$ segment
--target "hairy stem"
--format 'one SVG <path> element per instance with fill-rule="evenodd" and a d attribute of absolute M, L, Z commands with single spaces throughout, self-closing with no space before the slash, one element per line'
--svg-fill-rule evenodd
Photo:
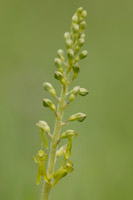
<path fill-rule="evenodd" d="M 54 169 L 55 162 L 56 158 L 56 153 L 58 145 L 58 139 L 60 134 L 61 128 L 61 124 L 63 116 L 64 109 L 63 107 L 65 103 L 66 100 L 67 88 L 68 90 L 67 85 L 69 77 L 69 72 L 66 72 L 65 76 L 66 84 L 62 86 L 61 96 L 60 98 L 60 102 L 58 104 L 57 115 L 58 115 L 56 119 L 55 126 L 54 130 L 53 137 L 51 144 L 49 158 L 48 167 L 47 171 L 48 175 L 52 173 L 53 173 Z M 50 193 L 51 189 L 51 185 L 48 183 L 44 182 L 44 184 L 42 192 L 41 200 L 48 200 L 49 198 Z"/>

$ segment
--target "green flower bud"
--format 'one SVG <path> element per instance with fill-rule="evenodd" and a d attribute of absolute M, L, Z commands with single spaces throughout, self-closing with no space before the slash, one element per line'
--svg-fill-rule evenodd
<path fill-rule="evenodd" d="M 82 113 L 77 113 L 69 117 L 69 121 L 75 121 L 76 120 L 80 122 L 84 121 L 86 117 L 86 115 Z"/>
<path fill-rule="evenodd" d="M 82 14 L 83 10 L 83 8 L 81 7 L 77 9 L 77 14 L 78 16 Z"/>
<path fill-rule="evenodd" d="M 72 68 L 73 68 L 73 72 L 74 72 L 72 79 L 72 80 L 76 79 L 80 70 L 80 67 L 78 63 L 75 63 Z"/>
<path fill-rule="evenodd" d="M 75 14 L 72 18 L 72 23 L 76 23 L 77 25 L 78 21 L 78 16 Z"/>
<path fill-rule="evenodd" d="M 45 82 L 43 85 L 45 90 L 49 92 L 54 96 L 56 96 L 56 92 L 51 83 Z"/>
<path fill-rule="evenodd" d="M 64 51 L 61 49 L 60 48 L 57 52 L 58 55 L 63 62 L 65 59 L 64 55 L 65 55 Z"/>
<path fill-rule="evenodd" d="M 64 51 L 61 49 L 60 48 L 57 52 L 57 53 L 60 57 L 63 56 L 64 56 Z"/>
<path fill-rule="evenodd" d="M 39 128 L 44 130 L 42 131 L 46 131 L 48 134 L 50 132 L 50 128 L 47 123 L 47 122 L 40 120 L 37 124 L 36 122 L 37 127 L 39 127 Z"/>
<path fill-rule="evenodd" d="M 87 55 L 88 53 L 89 52 L 85 50 L 81 52 L 79 56 L 80 59 L 84 59 Z"/>
<path fill-rule="evenodd" d="M 67 130 L 67 131 L 61 134 L 61 138 L 63 139 L 71 137 L 72 139 L 76 137 L 78 134 L 75 130 Z"/>
<path fill-rule="evenodd" d="M 62 62 L 59 58 L 55 58 L 54 61 L 56 67 L 58 68 L 62 68 Z"/>
<path fill-rule="evenodd" d="M 77 33 L 79 30 L 79 25 L 78 24 L 74 24 L 73 22 L 72 26 L 74 33 Z"/>
<path fill-rule="evenodd" d="M 49 107 L 51 110 L 56 111 L 56 107 L 51 100 L 47 99 L 43 99 L 43 106 L 45 107 Z"/>
<path fill-rule="evenodd" d="M 73 94 L 78 95 L 78 94 L 80 90 L 80 86 L 75 86 L 72 91 Z"/>
<path fill-rule="evenodd" d="M 78 73 L 74 73 L 72 79 L 73 80 L 77 78 L 78 77 Z"/>
<path fill-rule="evenodd" d="M 63 78 L 63 74 L 60 72 L 56 71 L 54 75 L 54 77 L 58 80 L 62 80 Z"/>
<path fill-rule="evenodd" d="M 80 87 L 79 86 L 75 86 L 72 90 L 71 92 L 70 90 L 69 102 L 73 101 L 78 94 L 80 90 Z"/>
<path fill-rule="evenodd" d="M 78 43 L 80 47 L 83 46 L 84 42 L 85 42 L 84 38 L 80 38 L 78 42 Z"/>
<path fill-rule="evenodd" d="M 67 54 L 69 59 L 72 60 L 73 60 L 74 55 L 74 51 L 72 49 L 68 49 Z"/>
<path fill-rule="evenodd" d="M 88 93 L 88 91 L 84 88 L 80 88 L 79 95 L 84 96 L 86 96 Z"/>
<path fill-rule="evenodd" d="M 87 15 L 87 11 L 85 10 L 83 10 L 81 14 L 81 17 L 84 19 Z"/>
<path fill-rule="evenodd" d="M 82 59 L 83 59 L 87 56 L 88 52 L 88 51 L 85 50 L 83 51 L 79 54 L 80 55 L 75 58 L 75 62 L 77 62 Z"/>
<path fill-rule="evenodd" d="M 80 67 L 79 63 L 74 63 L 72 67 L 74 72 L 75 73 L 79 73 L 80 69 Z"/>
<path fill-rule="evenodd" d="M 82 22 L 85 18 L 87 16 L 87 12 L 84 10 L 83 10 L 79 18 L 79 22 Z"/>
<path fill-rule="evenodd" d="M 80 24 L 80 29 L 83 30 L 86 28 L 86 22 L 84 21 L 83 20 Z"/>
<path fill-rule="evenodd" d="M 65 32 L 64 35 L 65 40 L 66 39 L 70 39 L 70 33 L 69 32 Z"/>
<path fill-rule="evenodd" d="M 62 73 L 58 71 L 57 70 L 54 74 L 55 79 L 59 80 L 62 84 L 65 84 L 65 81 Z"/>
<path fill-rule="evenodd" d="M 66 45 L 68 49 L 72 47 L 72 45 L 73 41 L 71 39 L 67 39 L 66 41 Z"/>
<path fill-rule="evenodd" d="M 80 48 L 80 46 L 78 45 L 76 45 L 75 50 L 75 55 L 79 52 Z"/>
<path fill-rule="evenodd" d="M 80 37 L 85 39 L 85 33 L 82 33 L 80 36 Z"/>
<path fill-rule="evenodd" d="M 45 90 L 48 91 L 52 89 L 53 89 L 53 87 L 51 83 L 45 82 L 43 84 Z"/>

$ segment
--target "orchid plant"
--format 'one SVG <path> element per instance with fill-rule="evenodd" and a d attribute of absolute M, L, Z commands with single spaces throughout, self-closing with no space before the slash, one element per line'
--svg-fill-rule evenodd
<path fill-rule="evenodd" d="M 38 166 L 37 179 L 37 185 L 39 185 L 42 177 L 44 181 L 44 183 L 41 198 L 41 200 L 48 200 L 50 195 L 51 189 L 64 177 L 70 173 L 74 170 L 73 165 L 71 158 L 72 143 L 74 138 L 76 138 L 78 134 L 76 130 L 67 130 L 62 133 L 61 130 L 62 126 L 64 126 L 73 121 L 83 122 L 87 116 L 83 113 L 79 112 L 70 116 L 67 121 L 63 121 L 63 117 L 65 109 L 74 101 L 77 95 L 86 96 L 89 92 L 84 88 L 79 87 L 81 86 L 76 86 L 71 90 L 69 92 L 69 87 L 74 81 L 78 76 L 80 71 L 80 67 L 79 62 L 87 56 L 88 52 L 85 50 L 81 51 L 81 47 L 84 45 L 85 39 L 85 35 L 84 31 L 86 26 L 85 16 L 86 18 L 87 13 L 81 6 L 73 16 L 70 31 L 65 33 L 64 36 L 66 44 L 66 51 L 59 49 L 57 52 L 57 57 L 54 61 L 57 71 L 55 71 L 54 78 L 58 80 L 61 85 L 61 92 L 60 97 L 57 96 L 56 91 L 51 83 L 45 82 L 43 85 L 44 90 L 50 93 L 57 103 L 57 107 L 52 100 L 44 98 L 43 101 L 43 106 L 49 108 L 55 115 L 55 125 L 53 133 L 51 133 L 51 129 L 46 121 L 41 120 L 36 124 L 40 131 L 41 144 L 36 156 L 32 157 Z M 59 169 L 56 172 L 55 167 L 56 161 L 60 156 L 62 159 Z M 60 145 L 63 140 L 67 141 L 65 145 Z M 50 146 L 48 140 L 48 136 L 50 140 Z"/>

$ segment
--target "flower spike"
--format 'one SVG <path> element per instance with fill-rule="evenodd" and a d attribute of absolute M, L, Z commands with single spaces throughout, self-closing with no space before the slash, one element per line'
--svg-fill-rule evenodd
<path fill-rule="evenodd" d="M 74 86 L 73 89 L 69 89 L 70 86 L 78 76 L 81 68 L 80 69 L 79 61 L 83 59 L 87 56 L 88 52 L 85 50 L 81 50 L 85 42 L 85 32 L 86 24 L 85 17 L 87 16 L 87 12 L 81 7 L 77 9 L 77 10 L 72 17 L 71 26 L 69 32 L 65 32 L 64 36 L 66 48 L 66 50 L 58 49 L 56 58 L 54 60 L 54 64 L 58 70 L 54 74 L 54 78 L 58 80 L 58 81 L 61 86 L 61 90 L 60 97 L 57 97 L 56 91 L 51 83 L 45 82 L 43 85 L 44 90 L 50 93 L 54 98 L 57 102 L 57 107 L 50 99 L 44 98 L 43 101 L 43 106 L 51 109 L 54 113 L 56 117 L 54 130 L 52 134 L 50 132 L 50 128 L 46 121 L 41 120 L 35 125 L 40 129 L 41 143 L 41 150 L 38 151 L 37 155 L 33 157 L 34 161 L 38 164 L 37 185 L 39 185 L 42 177 L 45 183 L 43 188 L 42 195 L 42 199 L 49 199 L 50 190 L 65 176 L 73 171 L 73 163 L 74 162 L 70 161 L 73 142 L 73 139 L 77 137 L 78 135 L 77 131 L 70 129 L 65 131 L 61 133 L 62 126 L 67 125 L 69 122 L 74 121 L 83 122 L 86 118 L 86 114 L 78 112 L 70 116 L 67 121 L 63 122 L 63 115 L 65 110 L 78 95 L 82 96 L 86 96 L 89 92 L 84 88 L 79 87 L 81 86 Z M 55 167 L 56 161 L 60 156 L 61 162 L 59 167 L 55 172 Z M 44 146 L 47 150 L 50 145 L 49 155 L 43 151 Z M 48 166 L 46 171 L 46 164 L 48 158 Z M 50 140 L 47 140 L 47 136 L 49 136 Z M 64 144 L 60 143 L 67 142 Z"/>

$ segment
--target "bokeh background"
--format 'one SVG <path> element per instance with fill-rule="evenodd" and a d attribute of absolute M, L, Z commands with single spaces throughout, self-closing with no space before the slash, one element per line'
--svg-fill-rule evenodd
<path fill-rule="evenodd" d="M 36 186 L 37 165 L 33 162 L 32 157 L 36 153 L 39 148 L 39 132 L 34 123 L 41 119 L 46 120 L 53 130 L 54 123 L 54 117 L 49 109 L 44 109 L 42 105 L 42 98 L 49 97 L 47 93 L 43 91 L 42 84 L 45 80 L 53 83 L 58 92 L 60 91 L 60 86 L 53 76 L 55 69 L 53 60 L 56 56 L 56 51 L 60 48 L 65 49 L 63 36 L 64 32 L 69 30 L 72 16 L 79 6 L 83 6 L 88 12 L 87 20 L 86 41 L 84 48 L 88 50 L 88 57 L 82 61 L 80 75 L 73 85 L 77 85 L 88 88 L 90 93 L 86 98 L 78 97 L 66 112 L 64 118 L 67 119 L 68 115 L 78 112 L 85 112 L 88 116 L 84 123 L 79 123 L 73 122 L 70 127 L 77 130 L 80 134 L 74 141 L 72 155 L 75 169 L 73 173 L 61 180 L 51 193 L 51 200 L 63 199 L 64 200 L 129 200 L 133 199 L 133 90 L 133 53 L 132 49 L 133 43 L 133 4 L 131 0 L 111 0 L 69 0 L 65 1 L 61 0 L 52 1 L 38 0 L 18 0 L 2 0 L 0 3 L 0 24 L 1 28 L 0 33 L 0 199 L 7 200 L 36 200 L 40 199 L 42 186 Z"/>

